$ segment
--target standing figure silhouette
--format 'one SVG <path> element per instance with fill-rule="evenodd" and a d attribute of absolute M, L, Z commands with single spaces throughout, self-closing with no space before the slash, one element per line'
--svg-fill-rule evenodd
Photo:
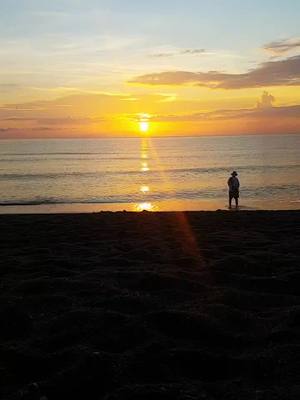
<path fill-rule="evenodd" d="M 233 171 L 230 178 L 228 179 L 229 197 L 229 209 L 233 208 L 232 207 L 232 200 L 234 197 L 235 201 L 236 208 L 238 208 L 239 204 L 239 193 L 240 183 L 238 177 L 237 179 L 238 173 L 235 171 Z"/>

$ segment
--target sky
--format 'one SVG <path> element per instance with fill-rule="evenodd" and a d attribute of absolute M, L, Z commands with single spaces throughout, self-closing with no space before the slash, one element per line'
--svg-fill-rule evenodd
<path fill-rule="evenodd" d="M 150 1 L 134 0 L 0 0 L 0 138 L 45 138 L 131 136 L 146 134 L 156 136 L 179 135 L 203 135 L 300 133 L 300 1 L 296 0 L 244 0 L 185 0 L 154 0 Z"/>

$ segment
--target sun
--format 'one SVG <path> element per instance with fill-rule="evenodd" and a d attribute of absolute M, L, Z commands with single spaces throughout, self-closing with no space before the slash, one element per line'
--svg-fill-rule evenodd
<path fill-rule="evenodd" d="M 147 121 L 140 121 L 139 124 L 139 128 L 141 133 L 147 133 L 149 130 L 149 122 Z"/>

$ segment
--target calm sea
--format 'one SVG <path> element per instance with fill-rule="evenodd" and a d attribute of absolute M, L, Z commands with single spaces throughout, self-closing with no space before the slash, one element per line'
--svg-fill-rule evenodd
<path fill-rule="evenodd" d="M 65 205 L 96 205 L 100 209 L 160 209 L 194 209 L 224 207 L 227 201 L 227 180 L 233 169 L 238 171 L 241 184 L 241 204 L 250 208 L 300 208 L 300 135 L 208 137 L 190 138 L 135 138 L 84 140 L 0 140 L 0 207 L 2 211 L 8 206 Z"/>

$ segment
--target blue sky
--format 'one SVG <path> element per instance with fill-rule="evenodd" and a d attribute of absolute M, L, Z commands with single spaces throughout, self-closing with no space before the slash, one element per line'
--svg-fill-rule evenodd
<path fill-rule="evenodd" d="M 136 36 L 145 36 L 156 44 L 172 44 L 178 46 L 195 46 L 232 48 L 241 50 L 257 46 L 266 41 L 295 36 L 299 30 L 300 1 L 296 0 L 282 1 L 277 0 L 251 1 L 229 0 L 213 0 L 207 1 L 195 0 L 135 1 L 108 0 L 104 1 L 84 0 L 50 0 L 2 0 L 0 4 L 1 21 L 0 30 L 2 38 L 26 38 L 34 40 L 39 36 L 46 36 L 50 34 L 63 35 L 74 35 L 74 37 L 86 37 L 104 33 L 108 34 Z"/>
<path fill-rule="evenodd" d="M 262 1 L 218 0 L 203 1 L 199 0 L 155 0 L 149 1 L 95 0 L 1 0 L 0 5 L 1 22 L 0 27 L 0 78 L 25 83 L 26 73 L 28 85 L 47 86 L 50 76 L 53 86 L 61 85 L 61 80 L 65 79 L 67 85 L 74 83 L 72 76 L 80 82 L 78 71 L 82 69 L 82 74 L 102 74 L 107 77 L 107 71 L 113 70 L 122 77 L 130 77 L 130 74 L 148 72 L 155 66 L 159 70 L 174 69 L 208 70 L 221 69 L 225 71 L 240 72 L 252 67 L 266 59 L 266 54 L 260 51 L 262 46 L 273 41 L 297 37 L 299 32 L 300 0 L 266 0 Z M 153 60 L 149 56 L 158 53 L 170 52 L 177 49 L 205 49 L 212 57 L 189 57 L 169 60 L 161 58 Z M 37 65 L 41 71 L 36 71 Z"/>

